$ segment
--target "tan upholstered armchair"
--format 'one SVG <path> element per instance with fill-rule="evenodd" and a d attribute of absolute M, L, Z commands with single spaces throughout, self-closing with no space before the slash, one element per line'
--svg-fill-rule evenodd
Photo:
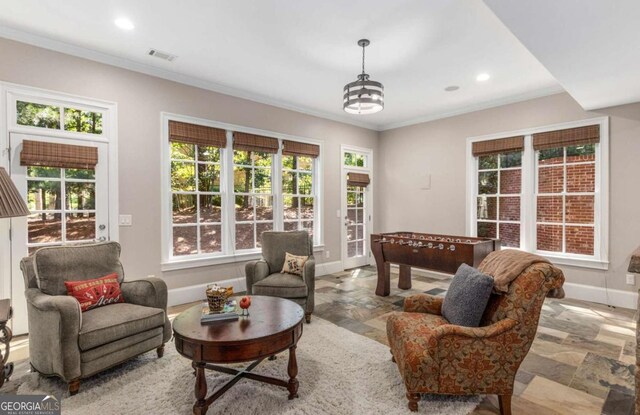
<path fill-rule="evenodd" d="M 248 294 L 271 296 L 289 299 L 301 305 L 305 311 L 305 320 L 309 323 L 314 307 L 315 273 L 315 261 L 313 255 L 313 245 L 309 234 L 305 231 L 280 232 L 274 231 L 267 231 L 262 233 L 261 239 L 262 253 L 263 258 L 258 261 L 253 261 L 246 264 L 246 282 Z M 283 266 L 286 252 L 295 255 L 310 257 L 304 265 L 302 278 L 296 275 L 286 274 L 281 273 Z"/>
<path fill-rule="evenodd" d="M 526 268 L 509 286 L 508 292 L 502 295 L 492 295 L 486 310 L 480 327 L 472 328 L 449 324 L 441 315 L 442 299 L 423 294 L 414 295 L 405 299 L 403 312 L 392 315 L 387 322 L 387 332 L 393 358 L 397 364 L 407 390 L 408 407 L 413 411 L 417 410 L 421 393 L 462 395 L 495 394 L 499 396 L 501 415 L 511 414 L 511 400 L 515 376 L 534 339 L 542 306 L 545 298 L 552 289 L 561 292 L 564 277 L 561 271 L 548 263 L 536 263 Z"/>
<path fill-rule="evenodd" d="M 167 288 L 165 282 L 157 278 L 124 282 L 124 271 L 120 262 L 120 246 L 116 241 L 98 244 L 42 248 L 30 256 L 22 259 L 21 266 L 25 282 L 29 330 L 29 350 L 32 369 L 46 376 L 58 376 L 68 383 L 71 396 L 79 391 L 80 380 L 148 351 L 156 349 L 159 357 L 163 355 L 164 345 L 171 337 L 171 324 L 167 316 Z M 67 294 L 64 281 L 74 281 L 98 278 L 112 273 L 117 273 L 125 303 L 113 304 L 81 312 L 79 300 Z"/>

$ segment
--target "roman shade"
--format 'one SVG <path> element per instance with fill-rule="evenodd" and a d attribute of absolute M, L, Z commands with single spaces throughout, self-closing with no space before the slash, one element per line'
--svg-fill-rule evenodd
<path fill-rule="evenodd" d="M 540 150 L 572 146 L 594 144 L 599 143 L 600 139 L 600 125 L 591 125 L 587 126 L 567 129 L 533 134 L 533 146 L 535 150 Z"/>
<path fill-rule="evenodd" d="M 223 148 L 226 147 L 226 130 L 207 126 L 193 124 L 170 120 L 169 123 L 169 141 L 203 146 Z"/>
<path fill-rule="evenodd" d="M 472 142 L 472 153 L 474 157 L 484 156 L 505 153 L 520 151 L 524 150 L 524 136 L 516 136 L 484 141 Z"/>
<path fill-rule="evenodd" d="M 319 156 L 320 152 L 320 148 L 318 145 L 288 140 L 283 140 L 283 149 L 282 154 L 288 156 L 303 156 L 315 158 Z"/>
<path fill-rule="evenodd" d="M 369 185 L 370 183 L 370 179 L 368 175 L 369 174 L 359 173 L 348 173 L 347 184 L 350 186 L 356 186 L 365 187 Z"/>
<path fill-rule="evenodd" d="M 278 152 L 279 146 L 278 140 L 275 138 L 239 132 L 233 132 L 233 150 L 250 151 L 270 153 L 274 154 Z"/>
<path fill-rule="evenodd" d="M 88 169 L 94 169 L 98 161 L 98 151 L 96 147 L 63 144 L 28 140 L 24 140 L 22 150 L 20 154 L 20 164 L 23 166 L 41 166 L 63 168 Z"/>

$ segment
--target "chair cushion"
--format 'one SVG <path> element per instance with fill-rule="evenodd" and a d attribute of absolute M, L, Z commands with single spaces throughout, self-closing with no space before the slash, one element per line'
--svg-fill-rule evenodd
<path fill-rule="evenodd" d="M 88 310 L 82 314 L 82 323 L 79 335 L 79 348 L 84 351 L 136 334 L 158 327 L 163 327 L 165 316 L 163 309 L 147 307 L 126 303 L 118 303 L 104 307 Z"/>
<path fill-rule="evenodd" d="M 458 269 L 453 279 L 445 296 L 442 307 L 442 316 L 452 324 L 469 327 L 478 327 L 488 303 L 494 284 L 493 278 L 466 264 L 462 264 Z"/>
<path fill-rule="evenodd" d="M 253 294 L 287 298 L 305 298 L 308 294 L 308 288 L 304 281 L 298 276 L 290 274 L 274 273 L 254 284 L 252 290 Z"/>

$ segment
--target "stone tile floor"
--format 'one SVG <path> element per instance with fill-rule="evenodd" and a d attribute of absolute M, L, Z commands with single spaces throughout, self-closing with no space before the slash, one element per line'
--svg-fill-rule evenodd
<path fill-rule="evenodd" d="M 580 414 L 629 415 L 634 413 L 635 327 L 634 311 L 581 301 L 547 299 L 544 304 L 536 338 L 518 373 L 512 407 L 514 414 Z M 444 297 L 451 279 L 434 274 L 429 276 L 413 274 L 411 290 L 397 289 L 397 274 L 392 276 L 390 297 L 377 297 L 374 293 L 377 278 L 375 268 L 367 267 L 319 277 L 316 282 L 316 308 L 314 314 L 349 330 L 388 345 L 385 322 L 390 313 L 402 309 L 404 297 L 423 292 Z M 495 396 L 487 396 L 473 414 L 495 414 L 499 412 Z"/>
<path fill-rule="evenodd" d="M 517 375 L 512 407 L 514 414 L 576 414 L 631 415 L 634 411 L 635 331 L 634 311 L 581 301 L 547 299 L 543 308 L 536 338 Z M 444 297 L 451 278 L 433 274 L 429 276 L 413 274 L 411 290 L 397 289 L 397 274 L 392 276 L 390 297 L 378 297 L 374 293 L 377 278 L 375 268 L 365 267 L 319 277 L 316 281 L 316 308 L 313 316 L 322 318 L 356 333 L 387 345 L 385 320 L 391 312 L 401 310 L 405 296 L 423 292 Z M 12 340 L 10 360 L 17 363 L 13 376 L 20 376 L 28 370 L 28 340 L 25 335 Z M 473 413 L 483 415 L 499 413 L 497 399 L 493 396 L 487 396 Z M 169 308 L 171 319 L 193 303 Z M 3 387 L 4 394 L 14 392 L 10 382 Z"/>

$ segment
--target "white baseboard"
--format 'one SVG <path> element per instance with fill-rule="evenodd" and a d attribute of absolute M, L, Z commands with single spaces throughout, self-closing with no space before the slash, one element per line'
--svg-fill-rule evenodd
<path fill-rule="evenodd" d="M 206 287 L 209 283 L 205 283 L 191 286 L 172 289 L 168 290 L 168 306 L 172 306 L 184 304 L 197 301 L 206 301 L 205 293 Z M 316 276 L 320 276 L 342 271 L 342 261 L 333 261 L 335 262 L 322 263 L 316 265 Z M 241 292 L 246 291 L 246 281 L 245 277 L 242 277 L 220 281 L 216 281 L 219 285 L 226 286 L 232 286 L 235 292 Z"/>
<path fill-rule="evenodd" d="M 638 294 L 637 292 L 612 289 L 604 289 L 606 288 L 573 283 L 565 283 L 563 287 L 567 298 L 571 298 L 581 300 L 594 302 L 609 305 L 631 309 L 637 309 Z"/>

